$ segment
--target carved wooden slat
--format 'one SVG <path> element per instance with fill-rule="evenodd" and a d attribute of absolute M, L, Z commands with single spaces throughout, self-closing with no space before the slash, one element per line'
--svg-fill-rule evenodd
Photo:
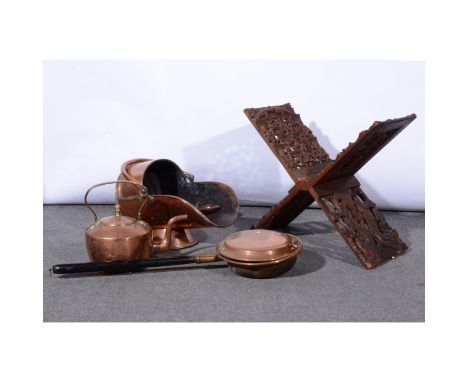
<path fill-rule="evenodd" d="M 298 180 L 306 174 L 317 172 L 323 167 L 322 164 L 330 161 L 329 155 L 326 152 L 320 145 L 310 129 L 305 126 L 302 122 L 299 115 L 295 113 L 290 104 L 278 106 L 253 109 L 245 109 L 244 112 L 258 132 L 293 179 Z"/>
<path fill-rule="evenodd" d="M 252 228 L 261 228 L 265 229 L 286 227 L 291 222 L 310 205 L 314 202 L 314 198 L 309 192 L 301 190 L 295 187 L 293 187 L 286 196 L 278 203 L 273 206 Z"/>
<path fill-rule="evenodd" d="M 397 232 L 388 225 L 383 216 L 377 209 L 374 203 L 370 201 L 360 187 L 353 187 L 319 198 L 317 202 L 338 231 L 365 267 L 369 269 L 394 257 L 401 255 L 407 248 L 400 238 Z"/>
<path fill-rule="evenodd" d="M 315 185 L 322 183 L 328 182 L 335 179 L 340 179 L 354 175 L 358 171 L 374 156 L 408 125 L 417 117 L 414 114 L 403 118 L 388 120 L 384 122 L 376 122 L 368 129 L 360 133 L 357 140 L 349 145 L 337 155 L 336 159 L 328 164 L 320 174 L 318 178 L 314 180 Z"/>
<path fill-rule="evenodd" d="M 299 115 L 295 113 L 290 104 L 270 107 L 245 109 L 244 112 L 294 181 L 295 185 L 283 199 L 270 210 L 255 224 L 253 228 L 267 228 L 272 229 L 286 226 L 315 200 L 362 263 L 368 270 L 394 257 L 402 254 L 407 248 L 394 229 L 389 226 L 372 201 L 364 194 L 354 174 L 409 124 L 417 117 L 413 114 L 403 118 L 374 123 L 370 128 L 360 133 L 357 140 L 346 148 L 332 161 L 310 130 L 302 122 Z"/>

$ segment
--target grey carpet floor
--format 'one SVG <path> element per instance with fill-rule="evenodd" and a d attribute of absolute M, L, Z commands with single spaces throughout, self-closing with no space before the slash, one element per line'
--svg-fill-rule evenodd
<path fill-rule="evenodd" d="M 107 276 L 66 276 L 50 275 L 48 270 L 53 264 L 88 261 L 84 240 L 85 227 L 92 221 L 90 212 L 83 206 L 69 206 L 51 205 L 44 208 L 43 321 L 48 322 L 168 322 L 314 322 L 318 321 L 359 322 L 421 322 L 425 320 L 424 253 L 424 213 L 412 212 L 384 212 L 385 217 L 390 225 L 396 229 L 409 248 L 406 254 L 372 270 L 365 270 L 320 210 L 310 209 L 303 212 L 288 228 L 288 232 L 299 236 L 305 242 L 305 248 L 293 269 L 278 278 L 259 280 L 239 277 L 222 263 L 183 266 L 167 269 L 156 269 L 138 273 Z M 171 254 L 190 254 L 212 252 L 217 244 L 232 232 L 248 228 L 268 210 L 262 207 L 242 207 L 240 216 L 234 225 L 225 229 L 212 228 L 191 230 L 200 242 L 197 246 Z M 98 214 L 105 216 L 112 214 L 112 206 L 96 206 Z"/>

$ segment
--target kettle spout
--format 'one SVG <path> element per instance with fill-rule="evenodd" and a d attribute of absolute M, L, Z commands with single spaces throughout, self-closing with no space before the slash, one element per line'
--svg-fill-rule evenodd
<path fill-rule="evenodd" d="M 171 241 L 172 228 L 175 223 L 181 221 L 188 219 L 188 215 L 184 214 L 186 215 L 178 215 L 171 218 L 167 223 L 166 231 L 164 237 L 159 244 L 153 243 L 153 249 L 160 253 L 168 251 L 170 247 Z"/>

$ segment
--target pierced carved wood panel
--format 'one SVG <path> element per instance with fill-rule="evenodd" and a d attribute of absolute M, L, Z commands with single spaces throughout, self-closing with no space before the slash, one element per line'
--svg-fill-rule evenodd
<path fill-rule="evenodd" d="M 313 167 L 330 161 L 329 155 L 326 152 L 320 145 L 310 129 L 305 126 L 300 119 L 300 115 L 296 114 L 290 104 L 270 107 L 245 109 L 244 112 L 264 140 L 286 169 L 293 179 L 299 179 L 304 173 L 303 169 L 308 169 Z"/>
<path fill-rule="evenodd" d="M 346 148 L 332 161 L 310 130 L 302 122 L 299 115 L 295 113 L 290 104 L 280 106 L 244 109 L 245 113 L 256 129 L 296 183 L 286 196 L 258 221 L 254 228 L 277 228 L 286 226 L 315 200 L 365 267 L 369 269 L 403 253 L 407 248 L 395 230 L 389 226 L 372 201 L 364 194 L 354 174 L 409 124 L 417 117 L 413 114 L 403 118 L 374 123 L 370 128 L 360 133 L 357 140 Z"/>
<path fill-rule="evenodd" d="M 336 159 L 322 171 L 315 182 L 315 184 L 323 183 L 342 178 L 352 176 L 360 169 L 410 123 L 417 117 L 413 114 L 403 118 L 388 120 L 384 122 L 376 122 L 368 129 L 360 133 L 357 140 L 353 143 L 351 143 L 337 155 Z"/>
<path fill-rule="evenodd" d="M 327 195 L 318 199 L 317 201 L 325 213 L 341 235 L 352 249 L 364 266 L 368 269 L 372 268 L 392 258 L 402 254 L 407 248 L 395 230 L 389 226 L 382 214 L 378 210 L 375 204 L 367 197 L 360 187 L 354 187 Z"/>

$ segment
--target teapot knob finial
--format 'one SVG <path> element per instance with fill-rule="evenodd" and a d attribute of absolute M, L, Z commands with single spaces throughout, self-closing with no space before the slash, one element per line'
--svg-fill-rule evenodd
<path fill-rule="evenodd" d="M 115 215 L 116 217 L 121 216 L 121 211 L 120 204 L 117 202 L 115 205 Z"/>

